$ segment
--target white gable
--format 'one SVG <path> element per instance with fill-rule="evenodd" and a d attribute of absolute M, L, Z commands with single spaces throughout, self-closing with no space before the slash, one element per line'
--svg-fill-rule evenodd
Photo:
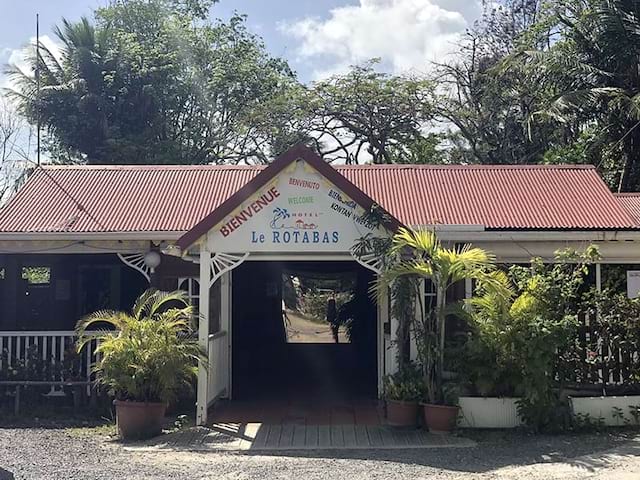
<path fill-rule="evenodd" d="M 243 203 L 207 234 L 208 249 L 213 252 L 347 252 L 361 238 L 368 234 L 380 237 L 388 235 L 384 229 L 370 222 L 364 209 L 302 159 L 292 163 Z"/>

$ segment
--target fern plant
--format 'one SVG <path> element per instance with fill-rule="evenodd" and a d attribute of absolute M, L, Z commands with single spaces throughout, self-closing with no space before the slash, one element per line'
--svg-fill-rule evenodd
<path fill-rule="evenodd" d="M 164 292 L 149 288 L 137 299 L 131 312 L 104 310 L 95 312 L 81 319 L 76 326 L 78 352 L 91 340 L 96 338 L 100 341 L 96 351 L 98 360 L 94 367 L 97 382 L 107 388 L 116 399 L 143 402 L 160 402 L 167 403 L 174 399 L 179 391 L 192 388 L 192 381 L 197 374 L 198 360 L 204 360 L 206 356 L 197 343 L 191 339 L 191 322 L 193 310 L 184 291 Z"/>

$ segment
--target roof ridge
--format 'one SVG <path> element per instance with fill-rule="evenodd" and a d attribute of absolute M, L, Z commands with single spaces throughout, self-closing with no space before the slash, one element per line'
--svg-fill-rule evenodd
<path fill-rule="evenodd" d="M 356 168 L 402 169 L 461 169 L 486 170 L 532 170 L 536 169 L 547 170 L 561 169 L 562 170 L 572 169 L 583 170 L 592 170 L 597 168 L 593 165 L 577 164 L 563 164 L 541 165 L 537 164 L 517 165 L 487 164 L 480 165 L 476 164 L 447 164 L 445 165 L 425 164 L 363 164 L 361 165 L 333 165 L 334 167 L 347 169 Z"/>
<path fill-rule="evenodd" d="M 616 197 L 624 198 L 625 197 L 640 197 L 640 192 L 615 192 L 612 194 Z"/>
<path fill-rule="evenodd" d="M 119 170 L 128 171 L 146 171 L 157 170 L 161 171 L 172 170 L 208 170 L 212 169 L 231 170 L 259 170 L 264 169 L 267 165 L 224 165 L 206 164 L 196 165 L 192 164 L 184 165 L 164 165 L 144 164 L 130 165 L 132 164 L 122 165 L 99 165 L 75 164 L 73 165 L 42 165 L 40 168 L 47 170 L 96 170 L 115 171 Z"/>
<path fill-rule="evenodd" d="M 423 164 L 361 164 L 357 165 L 335 164 L 330 164 L 333 168 L 340 169 L 393 169 L 402 170 L 407 169 L 462 170 L 466 169 L 473 170 L 551 170 L 558 169 L 565 170 L 569 169 L 584 170 L 592 170 L 596 168 L 594 165 L 574 164 L 532 165 L 511 165 L 489 164 L 480 165 L 470 164 L 427 165 Z M 262 170 L 269 165 L 207 164 L 175 164 L 167 165 L 145 164 L 135 164 L 99 165 L 93 164 L 53 165 L 49 164 L 39 167 L 48 170 L 104 170 L 108 171 L 121 170 L 129 171 L 134 170 L 208 170 L 212 169 L 237 170 Z"/>

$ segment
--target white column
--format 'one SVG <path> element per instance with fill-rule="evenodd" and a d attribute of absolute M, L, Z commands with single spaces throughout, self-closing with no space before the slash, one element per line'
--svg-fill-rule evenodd
<path fill-rule="evenodd" d="M 211 278 L 211 254 L 207 249 L 206 243 L 202 242 L 200 254 L 200 289 L 198 341 L 200 346 L 209 358 L 210 353 L 208 348 L 209 326 L 210 294 Z M 198 368 L 197 397 L 196 418 L 196 422 L 199 426 L 205 424 L 207 420 L 207 413 L 209 385 L 209 378 L 208 365 L 200 360 Z"/>
<path fill-rule="evenodd" d="M 378 298 L 377 309 L 377 365 L 378 373 L 377 377 L 378 389 L 378 396 L 381 398 L 383 394 L 383 376 L 389 373 L 387 370 L 386 359 L 390 352 L 386 350 L 387 344 L 385 340 L 384 325 L 389 319 L 388 311 L 389 301 L 388 290 Z"/>
<path fill-rule="evenodd" d="M 470 278 L 466 278 L 465 281 L 465 299 L 471 299 L 473 296 L 473 280 Z"/>
<path fill-rule="evenodd" d="M 393 314 L 393 309 L 389 315 L 389 322 L 390 326 L 389 339 L 386 343 L 385 354 L 386 374 L 393 374 L 397 372 L 399 367 L 398 362 L 399 347 L 398 344 L 398 331 L 399 321 Z M 389 305 L 392 301 L 389 290 L 387 290 L 387 305 Z"/>
<path fill-rule="evenodd" d="M 421 322 L 422 320 L 421 316 L 423 315 L 425 294 L 425 282 L 423 279 L 420 283 L 419 292 L 419 296 L 416 300 L 414 306 L 415 310 L 414 315 L 414 320 L 417 322 Z M 414 329 L 409 326 L 409 357 L 412 362 L 417 362 L 418 358 L 418 349 L 417 338 L 416 340 Z"/>
<path fill-rule="evenodd" d="M 600 293 L 602 290 L 602 285 L 601 264 L 596 262 L 595 267 L 595 285 L 596 291 Z M 592 323 L 589 315 L 587 314 L 585 318 L 586 325 L 588 326 Z M 597 321 L 600 312 L 596 309 L 595 315 Z"/>
<path fill-rule="evenodd" d="M 220 330 L 227 332 L 226 338 L 227 342 L 223 354 L 226 360 L 220 367 L 223 371 L 218 371 L 217 374 L 222 376 L 226 389 L 226 398 L 232 399 L 232 380 L 232 354 L 231 350 L 232 346 L 232 332 L 231 299 L 232 271 L 228 271 L 220 277 L 221 284 L 220 293 L 221 297 L 220 302 Z"/>

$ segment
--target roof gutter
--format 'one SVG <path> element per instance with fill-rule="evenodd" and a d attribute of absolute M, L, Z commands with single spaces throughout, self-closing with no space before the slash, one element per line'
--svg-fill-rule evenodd
<path fill-rule="evenodd" d="M 579 230 L 550 231 L 540 230 L 535 230 L 523 231 L 519 230 L 511 231 L 502 230 L 498 231 L 494 230 L 474 230 L 444 229 L 436 231 L 441 239 L 445 240 L 471 242 L 478 241 L 554 241 L 558 242 L 567 241 L 588 241 L 592 242 L 615 241 L 635 241 L 640 240 L 640 230 L 595 230 L 591 231 Z"/>
<path fill-rule="evenodd" d="M 131 240 L 166 241 L 175 241 L 185 233 L 184 231 L 170 231 L 164 232 L 160 231 L 144 232 L 139 232 L 0 232 L 0 240 L 11 241 L 24 241 L 69 240 L 73 241 L 94 240 L 110 240 L 108 241 L 120 240 L 124 241 Z"/>
<path fill-rule="evenodd" d="M 533 230 L 524 231 L 520 230 L 487 230 L 481 225 L 417 225 L 412 228 L 433 229 L 442 240 L 471 242 L 476 241 L 561 241 L 640 241 L 640 230 L 596 230 L 592 231 L 576 230 L 555 231 Z M 0 241 L 147 241 L 158 242 L 165 241 L 174 243 L 186 232 L 182 231 L 154 231 L 151 232 L 0 232 Z M 172 254 L 178 256 L 185 253 L 175 244 L 169 245 L 167 249 L 173 249 Z"/>

